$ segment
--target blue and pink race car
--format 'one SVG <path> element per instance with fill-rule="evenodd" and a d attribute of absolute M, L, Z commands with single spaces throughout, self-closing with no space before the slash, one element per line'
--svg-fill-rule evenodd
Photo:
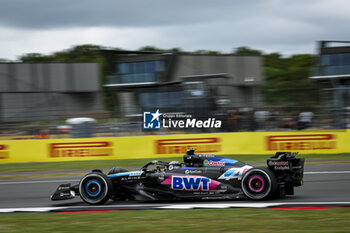
<path fill-rule="evenodd" d="M 297 153 L 285 152 L 278 152 L 273 156 L 267 159 L 267 167 L 254 167 L 242 162 L 212 154 L 195 154 L 194 150 L 190 148 L 184 156 L 184 162 L 172 161 L 173 162 L 155 161 L 149 162 L 138 171 L 129 171 L 123 168 L 117 167 L 112 168 L 108 174 L 104 174 L 101 170 L 96 169 L 82 177 L 79 183 L 75 185 L 67 184 L 61 184 L 57 189 L 55 193 L 51 196 L 51 200 L 62 200 L 71 199 L 78 195 L 87 203 L 95 205 L 102 204 L 111 199 L 117 201 L 125 201 L 138 200 L 142 201 L 163 200 L 206 199 L 228 199 L 247 198 L 257 200 L 262 200 L 272 198 L 278 198 L 294 194 L 294 187 L 302 185 L 304 166 L 304 158 L 296 158 Z"/>

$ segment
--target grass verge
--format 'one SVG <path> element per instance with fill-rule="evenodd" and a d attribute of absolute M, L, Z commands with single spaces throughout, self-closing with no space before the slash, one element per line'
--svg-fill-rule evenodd
<path fill-rule="evenodd" d="M 301 210 L 281 210 L 259 209 L 209 209 L 207 210 L 148 210 L 122 211 L 103 213 L 59 214 L 1 214 L 0 223 L 0 232 L 35 232 L 39 233 L 44 232 L 86 232 L 147 232 L 153 233 L 162 232 L 189 232 L 193 233 L 200 232 L 238 232 L 242 233 L 249 232 L 319 232 L 349 232 L 350 226 L 350 209 Z"/>
<path fill-rule="evenodd" d="M 36 163 L 24 163 L 4 164 L 0 164 L 0 174 L 6 172 L 15 172 L 38 171 L 70 170 L 81 169 L 110 168 L 115 166 L 124 167 L 140 167 L 152 160 L 157 160 L 170 161 L 174 160 L 183 161 L 182 156 L 178 157 L 164 158 L 138 159 L 109 160 L 80 161 L 58 162 Z M 307 163 L 316 164 L 315 161 L 320 164 L 327 163 L 350 162 L 350 152 L 345 154 L 315 154 L 301 155 L 299 156 L 305 158 Z M 228 155 L 225 157 L 232 158 L 244 162 L 265 162 L 268 157 L 267 155 Z"/>

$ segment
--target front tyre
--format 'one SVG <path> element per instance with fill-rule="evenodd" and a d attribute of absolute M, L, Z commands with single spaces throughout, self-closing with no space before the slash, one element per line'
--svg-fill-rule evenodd
<path fill-rule="evenodd" d="M 249 170 L 248 170 L 244 176 L 243 177 L 241 183 L 241 187 L 243 192 L 248 198 L 256 200 L 261 200 L 266 199 L 270 197 L 276 192 L 277 188 L 277 179 L 274 173 L 270 170 L 266 168 L 253 168 Z"/>
<path fill-rule="evenodd" d="M 81 197 L 83 201 L 89 204 L 94 205 L 102 204 L 109 200 L 113 193 L 113 185 L 109 177 L 106 175 L 100 172 L 93 172 L 86 175 L 80 180 L 79 187 L 79 192 Z"/>

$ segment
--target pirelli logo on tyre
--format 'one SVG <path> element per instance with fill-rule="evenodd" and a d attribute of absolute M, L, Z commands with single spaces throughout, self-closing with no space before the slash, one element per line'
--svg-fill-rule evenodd
<path fill-rule="evenodd" d="M 336 143 L 336 134 L 311 134 L 309 135 L 288 135 L 268 136 L 266 137 L 267 145 L 267 150 L 280 151 L 297 150 L 295 151 L 304 150 L 323 150 L 336 149 L 337 144 Z"/>
<path fill-rule="evenodd" d="M 207 138 L 198 138 L 174 139 L 170 139 L 156 140 L 155 143 L 156 150 L 156 154 L 178 154 L 185 153 L 186 149 L 190 148 L 194 148 L 197 154 L 198 153 L 216 153 L 221 151 L 222 150 L 222 146 L 220 140 L 220 138 L 216 137 L 211 137 Z"/>
<path fill-rule="evenodd" d="M 7 159 L 9 158 L 9 154 L 8 147 L 7 145 L 0 144 L 0 159 Z"/>
<path fill-rule="evenodd" d="M 53 143 L 49 145 L 49 157 L 54 157 L 52 158 L 61 157 L 93 157 L 108 156 L 112 156 L 113 154 L 112 143 L 110 142 L 75 142 L 73 143 Z"/>

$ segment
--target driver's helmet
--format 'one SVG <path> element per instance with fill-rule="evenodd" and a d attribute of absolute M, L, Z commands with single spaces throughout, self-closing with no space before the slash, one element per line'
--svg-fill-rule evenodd
<path fill-rule="evenodd" d="M 169 161 L 168 168 L 170 170 L 181 168 L 181 163 L 178 161 L 171 161 L 170 163 Z"/>

